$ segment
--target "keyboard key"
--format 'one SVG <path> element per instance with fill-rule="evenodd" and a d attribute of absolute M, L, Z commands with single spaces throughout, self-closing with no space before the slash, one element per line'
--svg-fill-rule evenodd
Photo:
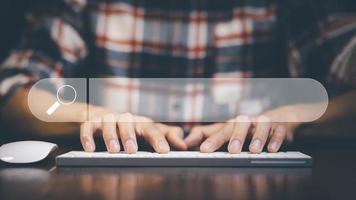
<path fill-rule="evenodd" d="M 286 156 L 284 152 L 278 152 L 276 153 L 268 153 L 267 156 L 269 158 L 278 158 L 276 159 L 286 158 Z"/>
<path fill-rule="evenodd" d="M 286 155 L 287 157 L 288 158 L 304 158 L 308 155 L 302 154 L 304 153 L 291 151 L 289 153 L 288 151 Z"/>
<path fill-rule="evenodd" d="M 259 154 L 254 154 L 252 153 L 248 154 L 250 158 L 260 158 L 258 159 L 263 158 L 267 158 L 266 152 L 265 154 L 264 152 Z"/>

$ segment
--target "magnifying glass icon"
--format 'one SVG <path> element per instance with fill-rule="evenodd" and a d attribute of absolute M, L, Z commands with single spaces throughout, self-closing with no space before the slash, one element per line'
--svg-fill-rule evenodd
<path fill-rule="evenodd" d="M 57 96 L 57 101 L 56 101 L 46 110 L 47 115 L 51 115 L 58 109 L 60 105 L 70 105 L 74 103 L 77 97 L 77 93 L 74 87 L 70 85 L 62 85 L 62 86 L 58 88 L 56 96 Z M 74 93 L 74 98 L 70 101 L 65 101 L 61 100 L 60 95 L 60 91 L 65 89 L 69 89 L 73 91 Z"/>

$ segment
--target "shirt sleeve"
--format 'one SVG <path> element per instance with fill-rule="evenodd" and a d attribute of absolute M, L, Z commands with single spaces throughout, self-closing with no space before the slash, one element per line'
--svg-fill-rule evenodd
<path fill-rule="evenodd" d="M 287 57 L 286 61 L 288 68 L 290 77 L 306 77 L 315 79 L 322 83 L 326 88 L 330 96 L 355 87 L 355 81 L 351 71 L 355 71 L 355 65 L 346 64 L 345 62 L 347 55 L 351 58 L 350 50 L 353 43 L 352 39 L 356 33 L 355 16 L 344 14 L 339 14 L 332 11 L 333 9 L 327 7 L 323 2 L 311 1 L 294 1 L 288 0 L 283 2 L 281 12 L 281 16 L 283 23 L 283 30 L 286 37 L 286 43 Z"/>
<path fill-rule="evenodd" d="M 12 50 L 10 54 L 0 66 L 0 107 L 8 98 L 16 88 L 23 87 L 29 87 L 40 79 L 49 78 L 71 77 L 74 73 L 80 64 L 85 58 L 87 54 L 87 46 L 84 39 L 82 31 L 78 25 L 79 19 L 80 13 L 70 9 L 70 5 L 61 5 L 55 9 L 71 10 L 70 14 L 60 11 L 52 12 L 56 14 L 51 14 L 52 10 L 43 9 L 41 13 L 32 12 L 27 15 L 27 24 L 24 33 L 16 47 Z"/>

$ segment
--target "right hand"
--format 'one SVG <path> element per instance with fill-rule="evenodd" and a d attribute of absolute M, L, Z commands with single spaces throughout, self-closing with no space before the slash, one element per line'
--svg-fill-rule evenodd
<path fill-rule="evenodd" d="M 95 151 L 95 144 L 93 135 L 97 132 L 102 134 L 108 153 L 116 153 L 121 150 L 120 141 L 121 141 L 124 151 L 129 154 L 136 153 L 138 150 L 137 138 L 144 138 L 153 148 L 158 153 L 168 153 L 170 149 L 170 145 L 179 150 L 186 150 L 187 146 L 183 140 L 184 134 L 182 128 L 174 126 L 170 126 L 160 123 L 156 123 L 152 120 L 146 117 L 138 116 L 128 113 L 120 114 L 111 112 L 103 108 L 95 107 L 91 107 L 90 120 L 82 123 L 80 127 L 80 137 L 81 143 L 85 151 L 90 152 Z"/>

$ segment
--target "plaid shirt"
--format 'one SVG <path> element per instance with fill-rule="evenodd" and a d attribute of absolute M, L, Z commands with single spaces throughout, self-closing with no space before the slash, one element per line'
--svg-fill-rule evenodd
<path fill-rule="evenodd" d="M 0 98 L 3 103 L 14 89 L 23 86 L 29 86 L 42 78 L 99 77 L 160 78 L 170 78 L 239 77 L 311 77 L 323 83 L 345 88 L 355 85 L 355 81 L 345 67 L 334 60 L 354 35 L 356 29 L 348 24 L 342 27 L 352 27 L 341 31 L 328 31 L 334 19 L 315 1 L 241 0 L 225 0 L 221 1 L 209 0 L 156 0 L 152 1 L 136 0 L 112 0 L 108 1 L 90 0 L 67 0 L 57 4 L 53 3 L 48 7 L 36 9 L 27 16 L 29 24 L 23 38 L 2 65 L 0 76 Z"/>

